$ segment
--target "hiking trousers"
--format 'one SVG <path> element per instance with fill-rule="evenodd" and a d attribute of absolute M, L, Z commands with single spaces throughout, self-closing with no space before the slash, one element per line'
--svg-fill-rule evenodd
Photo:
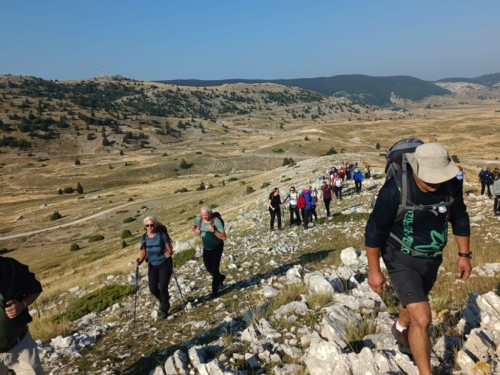
<path fill-rule="evenodd" d="M 274 229 L 274 224 L 276 216 L 277 216 L 278 224 L 278 228 L 280 229 L 282 225 L 281 220 L 281 212 L 279 207 L 274 209 L 269 208 L 270 217 L 271 217 L 270 225 L 270 229 Z"/>
<path fill-rule="evenodd" d="M 295 206 L 291 206 L 290 204 L 290 225 L 293 225 L 294 223 L 298 225 L 301 225 L 300 212 L 299 208 Z M 296 220 L 294 222 L 294 215 Z"/>
<path fill-rule="evenodd" d="M 0 353 L 0 375 L 10 375 L 12 372 L 16 375 L 44 375 L 39 356 L 37 345 L 32 338 L 28 331 L 19 343 L 10 350 L 4 353 Z"/>
<path fill-rule="evenodd" d="M 221 274 L 219 269 L 222 255 L 223 251 L 224 244 L 221 240 L 221 245 L 220 245 L 213 249 L 209 250 L 203 248 L 203 258 L 204 264 L 207 270 L 213 277 L 212 282 L 212 295 L 214 296 L 218 295 L 219 287 L 221 283 L 225 277 Z"/>
<path fill-rule="evenodd" d="M 308 225 L 312 217 L 311 216 L 311 209 L 304 209 L 303 212 L 303 214 L 304 228 L 308 229 Z"/>
<path fill-rule="evenodd" d="M 490 198 L 492 195 L 490 189 L 490 185 L 487 183 L 489 182 L 481 181 L 481 195 L 484 195 L 485 189 L 486 187 L 487 189 L 487 193 Z"/>
<path fill-rule="evenodd" d="M 331 216 L 330 215 L 330 208 L 331 198 L 323 198 L 323 199 L 325 206 L 327 214 L 327 217 Z"/>
<path fill-rule="evenodd" d="M 334 190 L 336 198 L 340 199 L 341 201 L 342 199 L 342 187 L 339 187 L 335 186 Z"/>
<path fill-rule="evenodd" d="M 356 181 L 355 179 L 355 188 L 357 193 L 359 194 L 361 192 L 362 186 L 362 181 Z"/>
<path fill-rule="evenodd" d="M 169 298 L 168 287 L 172 272 L 173 265 L 171 256 L 163 263 L 157 266 L 154 266 L 149 262 L 148 271 L 149 287 L 150 291 L 157 299 L 160 303 L 160 308 L 161 312 L 167 313 L 170 307 Z"/>
<path fill-rule="evenodd" d="M 494 199 L 494 213 L 496 213 L 500 212 L 500 208 L 499 199 L 500 198 L 496 197 Z"/>

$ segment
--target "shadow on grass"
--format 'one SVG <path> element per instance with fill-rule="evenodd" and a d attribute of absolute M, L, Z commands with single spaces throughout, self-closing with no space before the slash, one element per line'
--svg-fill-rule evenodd
<path fill-rule="evenodd" d="M 17 249 L 11 249 L 4 248 L 0 249 L 0 255 L 6 254 L 12 252 L 16 250 Z"/>

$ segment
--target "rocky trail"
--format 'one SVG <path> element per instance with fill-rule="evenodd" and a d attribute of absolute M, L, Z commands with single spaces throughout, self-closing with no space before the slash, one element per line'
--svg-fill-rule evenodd
<path fill-rule="evenodd" d="M 258 198 L 252 208 L 241 209 L 237 219 L 225 223 L 228 235 L 220 270 L 227 275 L 226 286 L 218 299 L 208 300 L 211 279 L 204 268 L 199 247 L 194 258 L 175 271 L 180 288 L 188 301 L 182 299 L 174 279 L 170 281 L 171 314 L 165 321 L 158 320 L 157 303 L 148 291 L 146 267 L 140 266 L 139 289 L 137 293 L 137 322 L 133 322 L 134 296 L 130 296 L 102 312 L 90 314 L 72 323 L 73 332 L 70 336 L 53 338 L 50 343 L 38 342 L 46 373 L 54 375 L 75 374 L 312 374 L 356 375 L 361 374 L 419 374 L 412 359 L 399 351 L 390 329 L 395 318 L 394 300 L 386 296 L 382 298 L 372 292 L 367 283 L 367 260 L 363 248 L 363 236 L 373 191 L 381 181 L 365 181 L 365 190 L 359 195 L 347 195 L 343 201 L 334 203 L 332 220 L 322 217 L 306 231 L 301 226 L 270 232 L 265 199 Z M 483 295 L 471 294 L 465 308 L 447 312 L 457 321 L 453 336 L 434 330 L 432 364 L 444 374 L 500 374 L 500 297 L 492 291 Z M 135 284 L 135 269 L 129 259 L 117 259 L 130 270 L 127 275 L 109 275 L 106 281 L 73 289 L 62 295 L 58 309 L 70 307 L 69 301 L 107 284 Z M 491 225 L 499 220 L 484 213 L 490 211 L 490 200 L 469 194 L 467 200 L 472 226 Z M 500 274 L 500 262 L 475 267 L 473 274 L 495 278 Z M 432 327 L 441 327 L 444 317 L 435 315 Z M 488 233 L 488 243 L 498 243 L 498 233 Z M 190 243 L 178 243 L 176 249 L 188 248 Z M 366 334 L 361 330 L 368 325 L 373 328 Z"/>

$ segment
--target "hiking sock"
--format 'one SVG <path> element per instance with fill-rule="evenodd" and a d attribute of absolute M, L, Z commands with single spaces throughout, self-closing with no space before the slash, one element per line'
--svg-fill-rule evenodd
<path fill-rule="evenodd" d="M 404 327 L 401 324 L 400 326 L 399 320 L 399 318 L 396 322 L 396 329 L 400 332 L 402 332 L 408 329 L 408 326 Z"/>

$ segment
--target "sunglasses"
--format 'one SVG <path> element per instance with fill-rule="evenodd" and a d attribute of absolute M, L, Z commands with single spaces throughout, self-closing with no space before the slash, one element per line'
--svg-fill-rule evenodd
<path fill-rule="evenodd" d="M 146 224 L 145 227 L 154 227 L 154 224 Z"/>

